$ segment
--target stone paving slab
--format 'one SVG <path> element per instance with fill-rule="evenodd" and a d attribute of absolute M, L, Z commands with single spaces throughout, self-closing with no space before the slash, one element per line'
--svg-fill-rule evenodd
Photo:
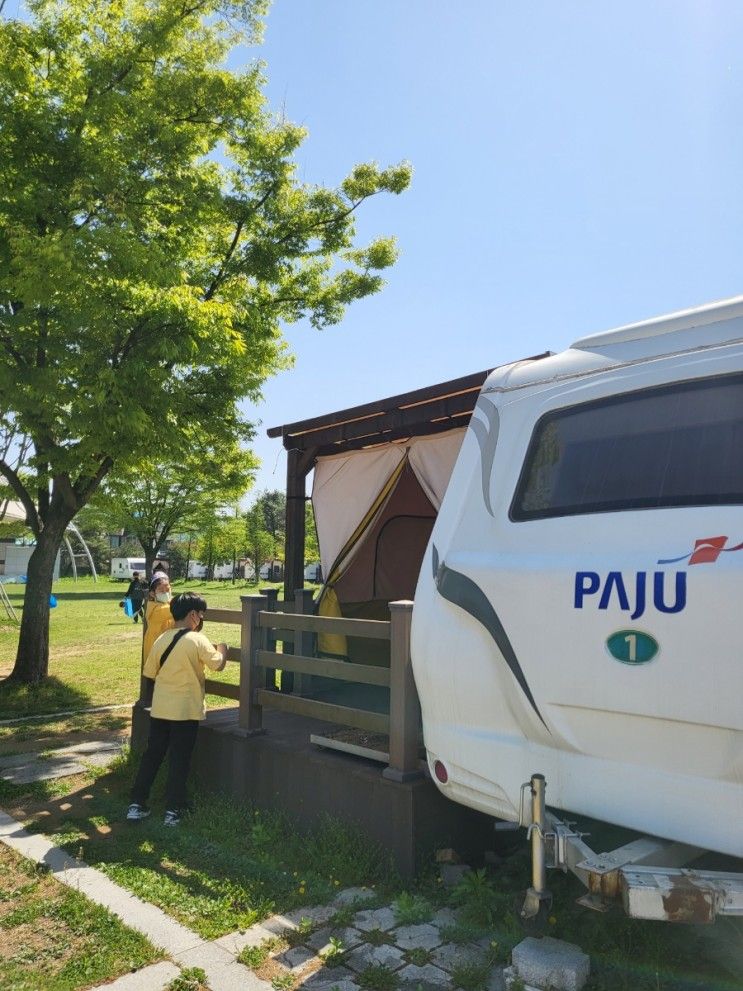
<path fill-rule="evenodd" d="M 473 964 L 478 965 L 485 962 L 486 956 L 484 949 L 473 944 L 460 945 L 449 943 L 443 945 L 432 951 L 433 962 L 438 966 L 448 971 L 460 966 Z"/>
<path fill-rule="evenodd" d="M 306 980 L 302 982 L 301 987 L 302 991 L 327 991 L 336 985 L 350 984 L 354 989 L 358 987 L 353 981 L 354 975 L 350 970 L 344 967 L 327 967 L 319 970 L 308 976 Z"/>
<path fill-rule="evenodd" d="M 404 926 L 392 931 L 391 935 L 395 941 L 395 945 L 407 950 L 418 948 L 430 950 L 440 945 L 443 941 L 439 928 L 431 924 L 421 924 Z"/>
<path fill-rule="evenodd" d="M 359 987 L 353 980 L 347 979 L 346 980 L 326 981 L 319 983 L 312 983 L 306 982 L 301 985 L 301 991 L 331 991 L 359 991 Z"/>
<path fill-rule="evenodd" d="M 180 970 L 174 963 L 163 961 L 143 968 L 135 972 L 126 974 L 112 982 L 96 986 L 88 991 L 164 991 L 172 980 L 180 974 Z"/>
<path fill-rule="evenodd" d="M 400 967 L 404 961 L 403 951 L 394 946 L 386 944 L 375 946 L 368 944 L 363 944 L 351 952 L 344 958 L 344 963 L 359 974 L 370 966 L 385 966 L 390 970 L 394 970 Z"/>
<path fill-rule="evenodd" d="M 387 907 L 371 910 L 365 910 L 357 913 L 354 918 L 353 923 L 356 928 L 366 932 L 376 929 L 387 931 L 393 928 L 397 922 L 396 917 L 392 909 Z"/>
<path fill-rule="evenodd" d="M 273 957 L 275 961 L 294 973 L 301 971 L 310 961 L 316 959 L 316 954 L 314 950 L 304 946 L 296 946 L 285 950 Z"/>
<path fill-rule="evenodd" d="M 403 987 L 408 986 L 416 989 L 420 984 L 423 989 L 432 988 L 450 988 L 452 985 L 448 974 L 429 963 L 421 966 L 410 964 L 397 972 Z"/>
<path fill-rule="evenodd" d="M 219 937 L 214 943 L 226 950 L 234 956 L 238 956 L 244 948 L 260 946 L 266 941 L 275 937 L 275 933 L 271 932 L 262 925 L 258 923 L 243 932 L 239 931 Z"/>
<path fill-rule="evenodd" d="M 87 764 L 102 767 L 111 763 L 123 750 L 124 740 L 110 740 L 108 741 L 90 741 L 65 748 L 55 750 L 47 755 L 32 752 L 0 758 L 0 777 L 14 784 L 25 784 L 43 780 L 49 780 L 84 773 Z"/>
<path fill-rule="evenodd" d="M 512 950 L 512 965 L 524 981 L 538 986 L 549 987 L 557 991 L 581 991 L 589 976 L 590 970 L 590 959 L 578 946 L 549 937 L 540 938 L 527 937 Z"/>
<path fill-rule="evenodd" d="M 305 940 L 305 944 L 315 950 L 318 954 L 331 946 L 330 941 L 331 936 L 339 940 L 345 949 L 352 949 L 360 944 L 364 938 L 361 932 L 352 927 L 347 927 L 339 930 L 339 929 L 328 927 L 323 927 L 315 932 Z"/>
<path fill-rule="evenodd" d="M 174 956 L 182 968 L 200 967 L 207 974 L 207 983 L 211 991 L 265 991 L 271 986 L 266 982 L 261 980 L 247 967 L 237 962 L 227 950 L 212 943 L 203 942 L 199 945 Z"/>

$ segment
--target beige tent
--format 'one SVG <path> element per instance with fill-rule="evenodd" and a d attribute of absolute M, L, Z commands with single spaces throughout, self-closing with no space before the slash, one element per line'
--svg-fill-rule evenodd
<path fill-rule="evenodd" d="M 323 572 L 327 577 L 317 605 L 320 614 L 364 618 L 387 619 L 389 601 L 413 598 L 422 558 L 465 432 L 463 426 L 447 432 L 395 441 L 367 450 L 321 457 L 316 462 L 312 494 Z M 385 641 L 351 640 L 341 637 L 320 637 L 320 652 L 337 654 L 368 663 L 387 663 L 388 645 Z"/>

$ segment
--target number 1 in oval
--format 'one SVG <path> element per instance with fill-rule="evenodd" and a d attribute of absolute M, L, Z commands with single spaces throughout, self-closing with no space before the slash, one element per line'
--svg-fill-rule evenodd
<path fill-rule="evenodd" d="M 637 665 L 646 663 L 652 660 L 658 652 L 659 646 L 656 640 L 648 634 L 635 630 L 622 630 L 614 633 L 607 639 L 606 644 L 608 651 L 616 660 L 629 665 Z"/>

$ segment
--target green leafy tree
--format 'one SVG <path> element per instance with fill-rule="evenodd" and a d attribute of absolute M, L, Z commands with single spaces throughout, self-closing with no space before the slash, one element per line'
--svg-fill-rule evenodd
<path fill-rule="evenodd" d="M 313 507 L 311 501 L 306 501 L 305 516 L 305 563 L 316 562 L 320 560 L 320 553 Z"/>
<path fill-rule="evenodd" d="M 263 516 L 264 528 L 272 537 L 277 548 L 282 548 L 282 557 L 286 525 L 286 497 L 283 491 L 273 490 L 262 493 L 256 501 Z"/>
<path fill-rule="evenodd" d="M 273 535 L 266 529 L 264 513 L 260 502 L 256 502 L 245 514 L 247 552 L 253 563 L 257 580 L 262 565 L 276 556 L 276 541 Z"/>
<path fill-rule="evenodd" d="M 14 678 L 38 684 L 48 669 L 49 598 L 54 560 L 68 522 L 87 504 L 109 472 L 135 470 L 143 459 L 176 464 L 188 454 L 188 439 L 197 433 L 213 442 L 240 434 L 237 399 L 258 397 L 265 378 L 290 362 L 280 325 L 306 317 L 317 328 L 340 320 L 346 305 L 381 288 L 380 271 L 395 261 L 395 246 L 389 238 L 356 248 L 354 218 L 359 205 L 380 191 L 399 193 L 409 184 L 409 166 L 357 165 L 337 189 L 310 187 L 298 181 L 293 157 L 304 130 L 268 113 L 259 65 L 238 73 L 225 68 L 232 47 L 259 40 L 264 0 L 26 0 L 24 18 L 0 18 L 0 412 L 13 429 L 29 438 L 33 449 L 24 476 L 0 458 L 0 471 L 22 504 L 37 542 L 31 559 Z"/>
<path fill-rule="evenodd" d="M 247 544 L 246 525 L 243 517 L 212 514 L 196 540 L 195 551 L 198 560 L 207 567 L 207 579 L 213 579 L 216 565 L 231 563 L 234 567 L 238 559 L 244 556 Z"/>
<path fill-rule="evenodd" d="M 147 576 L 151 574 L 152 566 L 171 534 L 197 529 L 203 520 L 211 518 L 219 508 L 229 506 L 242 496 L 251 483 L 257 463 L 255 456 L 231 441 L 209 446 L 197 435 L 191 437 L 183 460 L 177 464 L 165 464 L 152 460 L 141 462 L 137 469 L 120 475 L 109 475 L 94 498 L 94 504 L 103 512 L 111 527 L 123 527 L 127 533 L 135 535 L 144 550 Z"/>

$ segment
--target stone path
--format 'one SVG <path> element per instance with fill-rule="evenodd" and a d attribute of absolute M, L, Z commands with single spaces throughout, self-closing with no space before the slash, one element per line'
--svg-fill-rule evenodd
<path fill-rule="evenodd" d="M 210 991 L 271 991 L 276 985 L 301 991 L 360 991 L 360 977 L 371 968 L 384 968 L 401 991 L 437 991 L 455 987 L 453 972 L 480 967 L 489 991 L 504 989 L 503 968 L 487 964 L 487 940 L 463 945 L 446 942 L 447 930 L 457 918 L 449 908 L 438 912 L 427 922 L 414 925 L 400 925 L 391 906 L 364 908 L 374 894 L 368 889 L 359 888 L 342 890 L 330 905 L 304 908 L 270 918 L 246 930 L 229 934 L 209 942 L 108 879 L 103 873 L 71 857 L 41 834 L 30 834 L 13 818 L 0 811 L 0 841 L 37 863 L 46 865 L 55 878 L 111 911 L 129 927 L 144 934 L 171 958 L 101 986 L 108 991 L 163 991 L 182 968 L 199 967 L 205 971 Z M 236 959 L 246 947 L 264 947 L 270 966 L 270 980 L 263 979 Z M 342 921 L 332 925 L 340 909 Z"/>
<path fill-rule="evenodd" d="M 130 928 L 142 933 L 169 958 L 88 991 L 164 991 L 183 969 L 199 968 L 206 973 L 209 991 L 361 991 L 362 986 L 393 987 L 398 991 L 438 991 L 478 985 L 489 991 L 506 991 L 512 987 L 538 991 L 523 979 L 540 977 L 539 986 L 578 991 L 587 978 L 589 961 L 579 948 L 549 940 L 525 940 L 514 952 L 512 968 L 492 965 L 490 940 L 455 942 L 457 913 L 446 907 L 427 920 L 405 925 L 398 919 L 393 906 L 378 906 L 369 888 L 351 888 L 340 892 L 330 905 L 309 907 L 272 917 L 247 929 L 206 941 L 155 906 L 141 900 L 109 879 L 105 874 L 68 855 L 42 834 L 29 834 L 16 820 L 0 810 L 0 841 L 32 861 L 45 865 L 58 881 L 74 889 L 119 917 Z M 0 758 L 0 777 L 17 784 L 80 774 L 90 765 L 108 766 L 122 750 L 124 739 L 86 742 L 44 753 L 30 753 Z M 247 949 L 255 949 L 252 960 L 261 977 L 238 959 Z M 468 870 L 464 866 L 448 867 L 451 872 Z"/>
<path fill-rule="evenodd" d="M 122 752 L 125 740 L 115 740 L 82 742 L 72 746 L 42 753 L 31 752 L 0 758 L 0 777 L 15 784 L 25 784 L 37 781 L 69 776 L 81 773 L 86 770 L 86 764 L 101 767 L 107 766 Z"/>

